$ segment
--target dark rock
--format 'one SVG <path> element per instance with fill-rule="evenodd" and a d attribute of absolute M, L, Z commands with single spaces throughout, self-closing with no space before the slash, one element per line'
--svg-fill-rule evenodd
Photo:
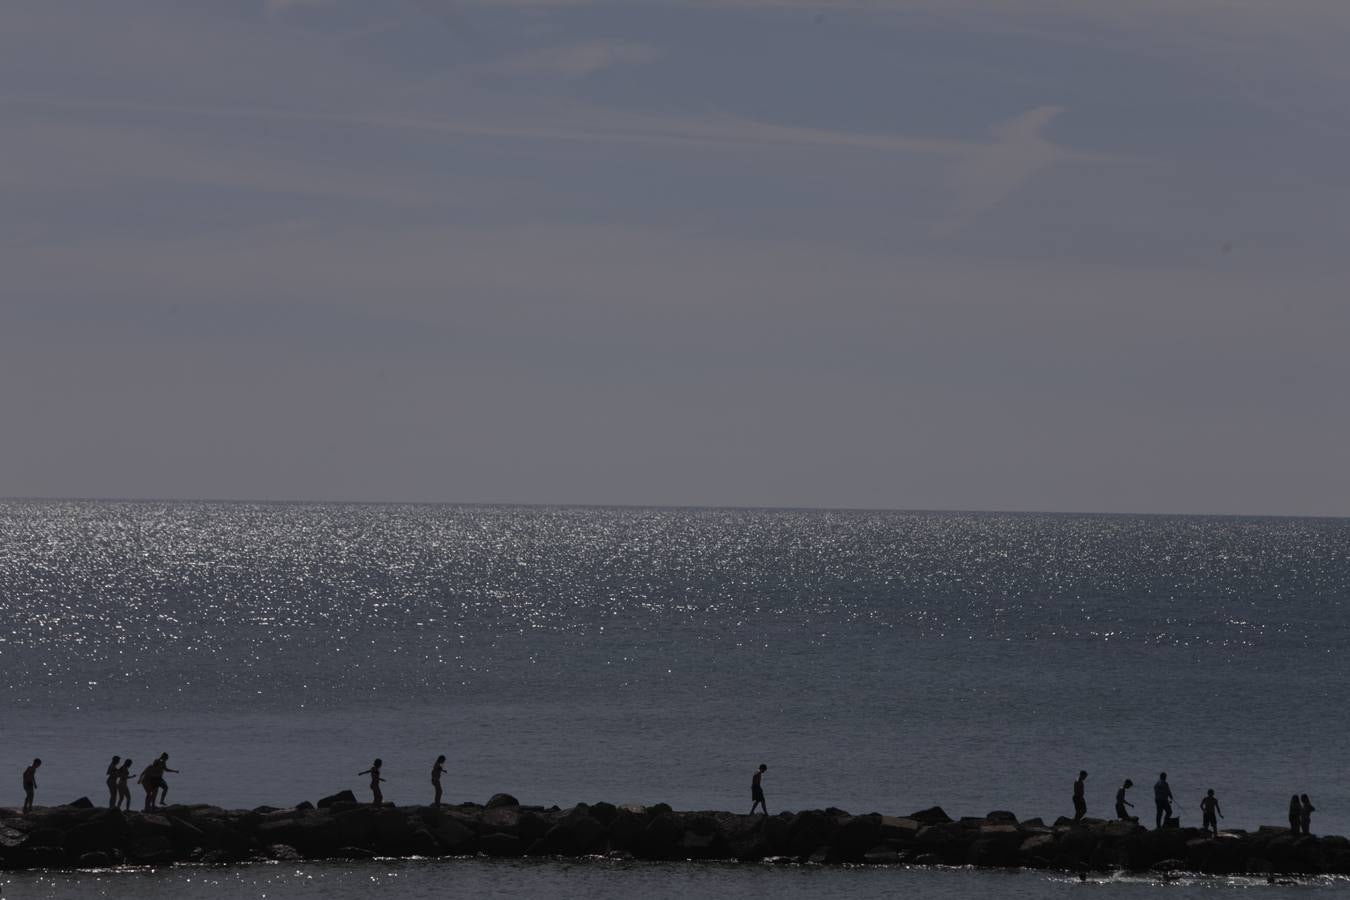
<path fill-rule="evenodd" d="M 272 860 L 284 862 L 295 862 L 303 860 L 304 856 L 295 848 L 289 845 L 283 844 L 271 844 L 266 849 L 267 857 Z"/>
<path fill-rule="evenodd" d="M 997 824 L 1007 824 L 1018 825 L 1018 818 L 1011 811 L 997 810 L 988 813 L 985 818 L 986 822 Z"/>
<path fill-rule="evenodd" d="M 488 801 L 486 805 L 487 810 L 502 807 L 517 807 L 520 805 L 518 800 L 512 795 L 505 793 L 499 793 L 493 795 Z"/>
<path fill-rule="evenodd" d="M 366 848 L 354 846 L 346 846 L 338 849 L 334 855 L 337 858 L 352 860 L 366 860 L 373 859 L 375 855 L 373 852 Z"/>
<path fill-rule="evenodd" d="M 882 842 L 880 815 L 851 817 L 840 820 L 832 841 L 832 846 L 838 859 L 845 862 L 861 862 L 868 851 Z"/>
<path fill-rule="evenodd" d="M 451 854 L 461 854 L 473 852 L 475 848 L 476 832 L 454 817 L 445 817 L 433 830 L 433 835 L 444 852 Z"/>
<path fill-rule="evenodd" d="M 80 809 L 90 809 L 94 808 L 94 804 L 86 795 L 85 797 L 81 797 L 65 805 L 68 807 Z"/>
<path fill-rule="evenodd" d="M 966 855 L 966 863 L 973 866 L 984 867 L 1015 867 L 1020 863 L 1019 851 L 1022 841 L 1021 836 L 1014 832 L 1009 834 L 978 837 L 970 846 Z"/>
<path fill-rule="evenodd" d="M 661 813 L 652 817 L 647 824 L 640 838 L 637 855 L 646 859 L 662 860 L 678 858 L 677 849 L 683 835 L 683 825 L 674 813 Z"/>
<path fill-rule="evenodd" d="M 167 864 L 175 861 L 176 855 L 172 841 L 167 835 L 152 835 L 141 837 L 136 837 L 131 840 L 126 849 L 127 858 L 132 862 L 146 864 Z"/>
<path fill-rule="evenodd" d="M 73 854 L 81 854 L 122 848 L 126 843 L 131 833 L 130 825 L 121 813 L 115 810 L 102 810 L 99 816 L 75 826 L 66 833 L 62 844 Z"/>
<path fill-rule="evenodd" d="M 592 805 L 589 811 L 590 815 L 602 825 L 608 827 L 618 815 L 618 808 L 612 804 L 604 802 L 600 802 Z"/>
<path fill-rule="evenodd" d="M 497 832 L 484 835 L 478 839 L 478 846 L 481 851 L 492 857 L 514 857 L 523 855 L 524 848 L 518 836 Z"/>
<path fill-rule="evenodd" d="M 513 804 L 509 806 L 500 805 L 495 807 L 490 805 L 484 813 L 478 817 L 483 829 L 488 832 L 499 832 L 516 835 L 521 814 L 517 806 Z"/>
<path fill-rule="evenodd" d="M 313 810 L 316 808 L 314 804 L 306 800 L 296 805 L 294 808 L 300 811 L 308 811 Z"/>
<path fill-rule="evenodd" d="M 79 855 L 78 860 L 78 865 L 82 868 L 104 868 L 117 865 L 118 861 L 116 857 L 111 853 L 103 851 L 89 851 Z"/>
<path fill-rule="evenodd" d="M 873 848 L 864 854 L 863 861 L 868 864 L 876 865 L 893 864 L 899 862 L 900 856 L 896 850 L 886 846 L 878 846 Z"/>
<path fill-rule="evenodd" d="M 354 804 L 358 801 L 351 790 L 344 790 L 320 799 L 317 803 L 317 808 L 321 809 L 325 809 L 339 803 Z"/>
<path fill-rule="evenodd" d="M 64 849 L 59 846 L 35 845 L 24 845 L 20 860 L 25 868 L 55 868 L 64 866 L 67 862 L 68 858 Z"/>
<path fill-rule="evenodd" d="M 923 825 L 928 825 L 946 823 L 953 821 L 941 807 L 935 806 L 927 809 L 912 813 L 907 817 L 916 821 Z"/>
<path fill-rule="evenodd" d="M 630 851 L 637 847 L 647 826 L 647 822 L 645 817 L 625 809 L 619 811 L 609 825 L 608 830 L 608 843 L 611 848 L 618 851 Z"/>
<path fill-rule="evenodd" d="M 830 844 L 838 827 L 836 818 L 818 810 L 800 812 L 790 823 L 787 830 L 787 850 L 794 855 L 806 856 L 812 853 L 816 848 Z"/>

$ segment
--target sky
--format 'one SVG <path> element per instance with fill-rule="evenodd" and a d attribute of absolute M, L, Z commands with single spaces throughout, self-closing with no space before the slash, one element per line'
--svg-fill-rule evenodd
<path fill-rule="evenodd" d="M 8 0 L 0 15 L 0 496 L 778 506 L 1350 516 L 1350 352 L 1350 114 L 1350 7 L 1341 0 L 1131 0 L 222 0 Z"/>

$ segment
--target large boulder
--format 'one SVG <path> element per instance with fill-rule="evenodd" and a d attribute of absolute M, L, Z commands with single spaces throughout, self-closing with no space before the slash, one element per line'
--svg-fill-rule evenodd
<path fill-rule="evenodd" d="M 478 846 L 481 851 L 492 857 L 517 857 L 523 855 L 525 849 L 519 837 L 503 833 L 497 832 L 484 835 L 478 839 Z"/>
<path fill-rule="evenodd" d="M 473 852 L 475 848 L 477 833 L 457 818 L 446 816 L 432 830 L 433 835 L 443 851 L 448 854 L 464 854 Z"/>
<path fill-rule="evenodd" d="M 519 801 L 513 796 L 507 793 L 496 793 L 486 802 L 486 809 L 492 809 L 502 807 L 516 807 L 520 806 Z"/>
<path fill-rule="evenodd" d="M 343 790 L 331 795 L 327 796 L 319 800 L 316 805 L 320 809 L 326 809 L 336 804 L 355 804 L 359 801 L 351 790 Z"/>
<path fill-rule="evenodd" d="M 927 809 L 912 813 L 907 817 L 924 825 L 928 825 L 945 823 L 953 821 L 940 806 L 935 806 Z"/>
<path fill-rule="evenodd" d="M 881 815 L 867 815 L 841 819 L 831 841 L 836 856 L 840 861 L 857 863 L 862 862 L 867 852 L 880 844 L 882 839 L 881 828 Z"/>
<path fill-rule="evenodd" d="M 73 827 L 65 834 L 63 843 L 68 851 L 75 855 L 98 851 L 107 851 L 124 847 L 131 833 L 130 825 L 119 811 L 109 809 L 101 811 L 100 815 Z"/>

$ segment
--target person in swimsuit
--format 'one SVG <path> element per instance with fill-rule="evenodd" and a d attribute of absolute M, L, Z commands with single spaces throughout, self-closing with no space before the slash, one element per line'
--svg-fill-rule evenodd
<path fill-rule="evenodd" d="M 1085 781 L 1089 774 L 1085 771 L 1080 770 L 1077 780 L 1073 783 L 1073 791 L 1074 821 L 1076 822 L 1082 819 L 1086 815 L 1085 788 Z"/>
<path fill-rule="evenodd" d="M 158 761 L 160 765 L 159 785 L 160 793 L 158 801 L 158 805 L 163 806 L 166 800 L 168 789 L 167 781 L 163 777 L 165 772 L 177 774 L 179 770 L 174 770 L 168 767 L 167 762 L 169 754 L 165 752 L 160 756 Z"/>
<path fill-rule="evenodd" d="M 116 773 L 117 806 L 123 806 L 128 812 L 130 808 L 131 798 L 128 786 L 128 781 L 132 760 L 129 758 L 124 761 Z"/>
<path fill-rule="evenodd" d="M 431 782 L 434 788 L 434 795 L 433 806 L 438 808 L 441 804 L 442 792 L 441 776 L 445 769 L 444 765 L 446 758 L 443 754 L 437 757 L 431 773 Z"/>
<path fill-rule="evenodd" d="M 1205 798 L 1201 800 L 1202 820 L 1202 830 L 1208 830 L 1217 836 L 1218 832 L 1217 819 L 1223 817 L 1220 806 L 1213 789 L 1209 789 Z"/>
<path fill-rule="evenodd" d="M 1290 827 L 1290 831 L 1294 834 L 1299 834 L 1301 830 L 1302 809 L 1299 796 L 1296 794 L 1291 796 L 1288 812 L 1288 818 Z"/>
<path fill-rule="evenodd" d="M 36 783 L 36 772 L 42 763 L 41 759 L 35 758 L 30 766 L 23 771 L 22 782 L 25 798 L 21 812 L 25 814 L 32 812 Z"/>
<path fill-rule="evenodd" d="M 767 817 L 767 806 L 762 786 L 762 777 L 767 768 L 767 764 L 760 764 L 758 768 L 752 775 L 752 806 L 750 814 L 754 813 L 756 807 L 762 807 L 763 813 Z"/>
<path fill-rule="evenodd" d="M 1300 822 L 1302 835 L 1310 835 L 1310 825 L 1311 815 L 1315 810 L 1307 794 L 1303 794 L 1300 798 Z"/>
<path fill-rule="evenodd" d="M 380 787 L 380 783 L 386 780 L 379 775 L 382 764 L 382 759 L 376 758 L 369 769 L 357 773 L 358 776 L 361 775 L 369 774 L 371 778 L 370 786 L 373 796 L 373 805 L 379 806 L 383 804 L 382 792 Z"/>
<path fill-rule="evenodd" d="M 117 788 L 117 771 L 120 761 L 120 756 L 114 754 L 106 771 L 106 785 L 109 791 L 109 808 L 115 808 L 118 799 Z"/>
<path fill-rule="evenodd" d="M 1117 792 L 1115 806 L 1116 817 L 1121 820 L 1131 820 L 1136 818 L 1129 815 L 1126 808 L 1134 805 L 1125 799 L 1126 791 L 1133 786 L 1132 780 L 1126 778 Z"/>

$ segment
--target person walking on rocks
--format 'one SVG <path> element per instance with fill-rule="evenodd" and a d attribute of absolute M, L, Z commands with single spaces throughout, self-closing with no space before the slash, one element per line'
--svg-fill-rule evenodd
<path fill-rule="evenodd" d="M 117 806 L 130 810 L 131 797 L 128 786 L 129 774 L 133 761 L 128 757 L 116 771 L 116 778 Z"/>
<path fill-rule="evenodd" d="M 767 816 L 767 806 L 764 793 L 762 786 L 762 777 L 767 768 L 767 764 L 760 764 L 758 768 L 752 775 L 752 807 L 750 813 L 752 816 L 758 806 L 762 808 L 763 814 Z"/>
<path fill-rule="evenodd" d="M 444 764 L 446 760 L 445 755 L 439 755 L 436 760 L 431 773 L 431 782 L 434 788 L 434 794 L 433 807 L 438 807 L 441 805 L 442 793 L 441 776 L 445 770 Z"/>
<path fill-rule="evenodd" d="M 36 773 L 42 762 L 40 758 L 35 758 L 30 766 L 26 767 L 23 772 L 22 783 L 25 796 L 22 811 L 25 815 L 32 811 L 36 784 Z"/>
<path fill-rule="evenodd" d="M 1137 817 L 1130 816 L 1127 811 L 1127 807 L 1132 808 L 1134 805 L 1125 799 L 1126 791 L 1133 787 L 1133 781 L 1127 778 L 1118 790 L 1116 795 L 1115 808 L 1116 818 L 1122 820 L 1130 820 L 1137 821 Z"/>
<path fill-rule="evenodd" d="M 163 806 L 166 801 L 168 789 L 167 781 L 163 776 L 165 772 L 177 774 L 179 770 L 174 770 L 168 767 L 167 763 L 169 756 L 168 752 L 163 752 L 159 758 L 159 786 L 160 792 L 158 800 L 158 805 Z"/>
<path fill-rule="evenodd" d="M 1167 782 L 1167 772 L 1161 772 L 1158 780 L 1154 786 L 1154 791 L 1156 811 L 1155 828 L 1161 829 L 1166 819 L 1172 817 L 1172 802 L 1174 798 L 1170 786 Z"/>
<path fill-rule="evenodd" d="M 1223 818 L 1220 806 L 1213 789 L 1209 789 L 1205 798 L 1200 803 L 1203 817 L 1202 822 L 1202 830 L 1207 830 L 1217 836 L 1218 832 L 1217 818 Z"/>
<path fill-rule="evenodd" d="M 1310 835 L 1310 827 L 1311 815 L 1315 810 L 1307 794 L 1302 794 L 1300 798 L 1300 819 L 1301 833 L 1305 835 Z"/>
<path fill-rule="evenodd" d="M 1074 821 L 1078 822 L 1085 816 L 1087 808 L 1085 798 L 1085 782 L 1088 775 L 1087 771 L 1080 770 L 1078 777 L 1073 786 L 1073 791 Z"/>
<path fill-rule="evenodd" d="M 370 787 L 373 797 L 372 803 L 377 806 L 381 806 L 383 802 L 382 792 L 380 786 L 381 782 L 386 781 L 381 776 L 382 759 L 376 758 L 369 769 L 357 773 L 358 776 L 361 775 L 369 774 L 371 779 L 370 783 Z"/>
<path fill-rule="evenodd" d="M 118 796 L 117 789 L 117 771 L 121 760 L 119 755 L 114 755 L 106 771 L 106 785 L 109 791 L 109 808 L 115 808 L 117 803 Z"/>
<path fill-rule="evenodd" d="M 1302 808 L 1299 796 L 1296 794 L 1291 796 L 1288 812 L 1288 817 L 1291 833 L 1297 834 L 1301 833 Z"/>
<path fill-rule="evenodd" d="M 159 789 L 163 763 L 162 759 L 157 759 L 147 766 L 138 777 L 138 782 L 143 788 L 146 794 L 143 811 L 148 812 L 156 807 L 156 799 Z"/>

